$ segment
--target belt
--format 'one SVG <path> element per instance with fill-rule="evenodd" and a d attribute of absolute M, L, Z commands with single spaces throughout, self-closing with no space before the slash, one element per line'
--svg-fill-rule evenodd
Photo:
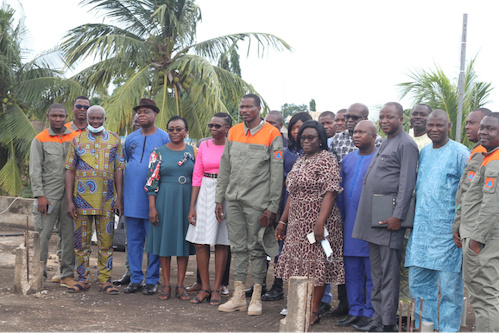
<path fill-rule="evenodd" d="M 174 178 L 170 176 L 171 177 L 164 177 L 160 178 L 160 183 L 179 183 L 183 185 L 184 184 L 190 184 L 191 182 L 192 181 L 188 178 L 184 176 L 181 176 Z"/>
<path fill-rule="evenodd" d="M 204 173 L 204 177 L 211 178 L 217 178 L 218 176 L 218 174 L 212 173 Z"/>

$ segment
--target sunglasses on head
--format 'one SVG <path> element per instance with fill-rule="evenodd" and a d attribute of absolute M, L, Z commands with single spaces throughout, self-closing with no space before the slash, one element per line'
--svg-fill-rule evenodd
<path fill-rule="evenodd" d="M 209 123 L 208 126 L 209 129 L 216 128 L 214 129 L 219 129 L 223 126 L 219 124 L 215 124 Z"/>
<path fill-rule="evenodd" d="M 86 110 L 88 110 L 90 106 L 77 104 L 78 105 L 74 105 L 77 109 L 81 109 L 82 108 Z"/>

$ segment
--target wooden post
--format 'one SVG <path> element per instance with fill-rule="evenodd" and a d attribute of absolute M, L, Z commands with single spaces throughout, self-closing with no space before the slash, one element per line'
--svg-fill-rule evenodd
<path fill-rule="evenodd" d="M 25 239 L 26 255 L 26 261 L 27 279 L 28 284 L 29 282 L 29 274 L 30 276 L 29 267 L 29 245 L 30 247 L 29 240 L 29 227 L 28 216 L 26 216 L 26 235 Z"/>
<path fill-rule="evenodd" d="M 419 321 L 419 331 L 421 332 L 422 323 L 423 309 L 423 297 L 421 297 L 420 300 L 420 304 Z"/>
<path fill-rule="evenodd" d="M 402 325 L 403 309 L 403 301 L 400 301 L 399 304 L 399 316 L 398 331 L 399 333 L 402 332 Z"/>

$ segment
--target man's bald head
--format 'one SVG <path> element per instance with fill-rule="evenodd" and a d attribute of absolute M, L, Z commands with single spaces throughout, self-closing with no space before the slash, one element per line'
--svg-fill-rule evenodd
<path fill-rule="evenodd" d="M 448 125 L 449 121 L 449 120 L 447 112 L 441 109 L 437 109 L 433 111 L 429 114 L 428 119 L 433 118 L 437 118 L 445 120 L 445 121 Z"/>
<path fill-rule="evenodd" d="M 356 129 L 358 125 L 360 129 L 361 128 L 365 129 L 368 134 L 373 135 L 376 137 L 377 133 L 377 129 L 376 125 L 373 121 L 367 120 L 362 120 L 356 125 Z"/>
<path fill-rule="evenodd" d="M 281 112 L 276 110 L 272 110 L 274 111 L 270 111 L 265 118 L 265 121 L 272 125 L 280 130 L 282 128 L 283 124 L 283 116 Z"/>
<path fill-rule="evenodd" d="M 359 148 L 359 152 L 362 156 L 362 154 L 370 154 L 374 150 L 375 146 L 375 142 L 377 135 L 377 127 L 372 121 L 368 120 L 363 120 L 358 122 L 353 131 L 352 139 L 356 147 Z"/>
<path fill-rule="evenodd" d="M 480 125 L 480 123 L 484 117 L 489 115 L 493 112 L 486 108 L 477 108 L 470 112 L 467 117 L 465 125 L 465 130 L 469 141 L 475 143 L 479 142 L 478 132 Z"/>
<path fill-rule="evenodd" d="M 427 132 L 428 137 L 432 140 L 433 148 L 437 149 L 445 145 L 449 141 L 448 134 L 450 130 L 451 126 L 448 116 L 447 112 L 440 109 L 435 110 L 428 116 L 426 124 Z"/>

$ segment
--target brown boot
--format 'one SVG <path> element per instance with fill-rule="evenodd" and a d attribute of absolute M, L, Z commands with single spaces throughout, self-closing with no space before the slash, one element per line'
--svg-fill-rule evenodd
<path fill-rule="evenodd" d="M 234 284 L 235 289 L 231 298 L 225 303 L 219 306 L 218 309 L 219 311 L 224 312 L 245 311 L 247 308 L 247 304 L 244 290 L 245 288 L 243 282 L 239 281 L 235 281 Z"/>
<path fill-rule="evenodd" d="M 248 310 L 248 315 L 260 315 L 262 314 L 262 310 L 261 295 L 262 285 L 260 284 L 254 284 L 254 289 Z"/>

